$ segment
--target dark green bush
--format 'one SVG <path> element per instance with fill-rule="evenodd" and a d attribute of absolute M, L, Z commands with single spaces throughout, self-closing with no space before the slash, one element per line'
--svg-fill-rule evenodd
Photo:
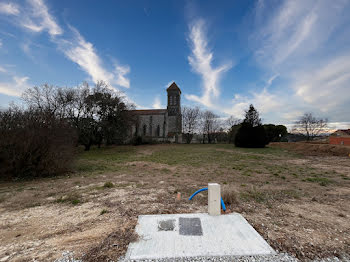
<path fill-rule="evenodd" d="M 143 143 L 142 137 L 140 136 L 134 136 L 131 142 L 131 144 L 135 146 L 142 145 Z"/>
<path fill-rule="evenodd" d="M 258 148 L 262 148 L 265 147 L 268 141 L 267 140 L 265 131 L 264 127 L 260 125 L 253 127 L 251 124 L 247 123 L 242 123 L 240 128 L 239 128 L 235 137 L 235 145 L 238 147 Z"/>

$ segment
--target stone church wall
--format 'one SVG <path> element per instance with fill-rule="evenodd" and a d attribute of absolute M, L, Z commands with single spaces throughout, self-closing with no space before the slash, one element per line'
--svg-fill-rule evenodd
<path fill-rule="evenodd" d="M 164 126 L 164 120 L 166 120 L 166 115 L 164 114 L 161 114 L 157 115 L 140 115 L 139 117 L 139 121 L 138 136 L 147 136 L 158 137 L 163 137 L 167 134 L 166 125 L 166 123 Z M 146 126 L 146 135 L 144 135 L 144 126 Z M 159 125 L 159 136 L 158 136 L 157 132 L 157 128 Z"/>

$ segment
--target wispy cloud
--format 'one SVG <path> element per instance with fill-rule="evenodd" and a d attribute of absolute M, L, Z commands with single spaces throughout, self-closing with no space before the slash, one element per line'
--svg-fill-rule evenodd
<path fill-rule="evenodd" d="M 320 108 L 324 113 L 334 109 L 339 106 L 345 106 L 346 103 L 350 107 L 350 53 L 336 57 L 329 61 L 325 64 L 312 69 L 307 73 L 301 72 L 295 73 L 297 78 L 293 87 L 295 90 L 297 95 L 301 97 L 306 102 Z"/>
<path fill-rule="evenodd" d="M 348 111 L 343 109 L 350 107 L 350 47 L 347 38 L 341 37 L 350 34 L 349 24 L 350 18 L 347 14 L 350 7 L 350 1 L 334 1 L 330 4 L 326 1 L 285 1 L 278 5 L 272 5 L 271 2 L 261 0 L 257 3 L 251 20 L 255 19 L 254 28 L 250 33 L 249 40 L 255 60 L 266 75 L 273 75 L 267 82 L 267 86 L 262 86 L 259 93 L 263 94 L 277 77 L 283 82 L 283 86 L 275 85 L 275 88 L 266 93 L 273 97 L 277 101 L 282 103 L 277 111 L 275 106 L 265 105 L 275 101 L 267 100 L 266 96 L 261 97 L 251 93 L 233 100 L 236 104 L 231 110 L 238 112 L 243 103 L 258 103 L 268 115 L 274 114 L 274 119 L 281 119 L 290 120 L 306 110 L 330 118 L 330 120 L 339 122 L 348 120 Z"/>
<path fill-rule="evenodd" d="M 12 7 L 12 13 L 16 12 L 21 13 L 21 16 L 13 17 L 13 22 L 27 31 L 38 33 L 47 32 L 50 37 L 50 41 L 56 44 L 58 49 L 70 60 L 79 66 L 80 69 L 88 74 L 93 82 L 104 81 L 112 87 L 119 87 L 130 88 L 130 81 L 127 75 L 130 71 L 130 67 L 127 65 L 121 65 L 114 62 L 114 68 L 107 69 L 93 44 L 85 39 L 76 28 L 70 25 L 65 33 L 62 27 L 57 21 L 57 20 L 50 12 L 48 7 L 43 0 L 27 0 L 28 5 L 20 9 L 19 7 L 13 4 L 5 5 L 6 4 L 0 5 L 0 10 L 7 10 L 8 13 Z M 24 53 L 30 55 L 30 48 L 28 42 L 25 42 L 20 45 Z"/>
<path fill-rule="evenodd" d="M 306 55 L 311 55 L 316 53 L 324 46 L 338 26 L 342 24 L 346 18 L 345 10 L 345 6 L 350 4 L 348 1 L 335 1 L 331 4 L 326 1 L 309 1 L 298 0 L 294 1 L 285 1 L 278 5 L 271 5 L 271 3 L 265 1 L 261 1 L 257 4 L 254 13 L 256 22 L 256 27 L 251 34 L 252 45 L 257 60 L 265 67 L 279 68 L 281 64 L 295 64 L 304 59 Z"/>
<path fill-rule="evenodd" d="M 185 97 L 190 100 L 200 103 L 208 107 L 213 107 L 213 100 L 219 96 L 220 92 L 219 83 L 223 73 L 230 69 L 232 66 L 231 62 L 215 67 L 212 65 L 213 59 L 213 53 L 208 46 L 208 42 L 204 31 L 205 29 L 205 25 L 204 20 L 201 19 L 194 22 L 190 27 L 190 32 L 189 37 L 192 53 L 188 58 L 189 63 L 193 71 L 200 75 L 202 79 L 202 86 L 203 92 L 202 96 L 190 95 L 186 94 Z"/>
<path fill-rule="evenodd" d="M 115 83 L 119 86 L 126 87 L 124 88 L 129 88 L 130 86 L 130 80 L 125 76 L 130 72 L 130 68 L 129 66 L 125 66 L 117 65 L 116 68 L 116 78 Z"/>
<path fill-rule="evenodd" d="M 275 79 L 279 76 L 279 74 L 275 74 L 271 76 L 267 81 L 267 85 L 270 86 Z"/>
<path fill-rule="evenodd" d="M 37 32 L 41 32 L 45 30 L 52 36 L 55 36 L 63 34 L 63 30 L 57 23 L 54 18 L 49 12 L 48 8 L 42 0 L 28 0 L 30 7 L 30 12 L 25 14 L 21 20 L 21 23 L 23 27 L 31 31 Z"/>
<path fill-rule="evenodd" d="M 102 59 L 99 56 L 93 44 L 85 40 L 78 30 L 71 26 L 70 25 L 70 29 L 73 33 L 73 37 L 70 39 L 59 39 L 55 40 L 59 48 L 65 55 L 68 58 L 79 66 L 81 70 L 85 71 L 89 75 L 90 75 L 93 82 L 97 82 L 102 80 L 107 82 L 110 86 L 116 85 L 127 88 L 131 87 L 130 86 L 130 82 L 126 75 L 130 72 L 130 68 L 127 66 L 115 65 L 115 72 L 110 71 L 106 69 L 103 65 Z"/>
<path fill-rule="evenodd" d="M 78 64 L 81 69 L 89 74 L 94 82 L 102 80 L 108 81 L 112 79 L 113 75 L 102 67 L 102 63 L 100 57 L 96 53 L 96 51 L 92 43 L 86 41 L 75 28 L 71 27 L 71 28 L 74 33 L 74 38 L 70 40 L 61 40 L 57 41 L 59 48 L 66 56 L 68 58 L 75 63 Z"/>
<path fill-rule="evenodd" d="M 5 68 L 0 66 L 0 72 L 2 73 L 6 73 L 7 71 Z"/>
<path fill-rule="evenodd" d="M 28 83 L 29 77 L 24 77 L 12 76 L 11 80 L 7 82 L 0 82 L 0 93 L 10 96 L 14 96 L 19 97 L 26 89 L 30 87 L 30 86 Z"/>
<path fill-rule="evenodd" d="M 161 109 L 162 107 L 161 101 L 159 96 L 156 96 L 154 100 L 154 102 L 152 106 L 154 109 Z"/>
<path fill-rule="evenodd" d="M 267 89 L 264 89 L 260 92 L 252 92 L 248 95 L 242 95 L 236 94 L 232 101 L 232 107 L 228 108 L 223 108 L 224 112 L 230 115 L 233 115 L 238 118 L 242 118 L 244 114 L 244 111 L 248 109 L 250 104 L 253 104 L 258 110 L 262 114 L 266 113 L 282 108 L 285 101 L 281 100 L 276 94 L 269 93 Z"/>
<path fill-rule="evenodd" d="M 18 15 L 20 13 L 18 5 L 17 5 L 14 3 L 10 3 L 0 2 L 0 13 L 8 15 Z"/>
<path fill-rule="evenodd" d="M 0 38 L 0 48 L 1 48 L 3 44 L 2 45 L 2 40 Z"/>

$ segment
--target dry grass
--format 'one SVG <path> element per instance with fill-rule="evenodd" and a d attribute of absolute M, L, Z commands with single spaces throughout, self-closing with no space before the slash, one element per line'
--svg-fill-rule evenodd
<path fill-rule="evenodd" d="M 333 253 L 337 254 L 350 253 L 350 223 L 348 218 L 350 211 L 350 162 L 348 158 L 331 156 L 302 156 L 286 150 L 276 148 L 254 149 L 239 149 L 229 145 L 150 145 L 135 147 L 122 146 L 97 149 L 93 148 L 90 152 L 81 152 L 74 172 L 54 179 L 50 178 L 33 181 L 8 183 L 0 185 L 0 259 L 7 254 L 15 261 L 27 260 L 48 261 L 59 257 L 64 250 L 73 250 L 78 257 L 84 254 L 89 254 L 93 262 L 106 259 L 114 260 L 126 250 L 126 246 L 133 237 L 132 230 L 138 215 L 145 214 L 207 212 L 207 193 L 198 194 L 192 201 L 188 201 L 188 197 L 199 188 L 206 187 L 209 182 L 217 182 L 223 185 L 222 196 L 229 211 L 241 213 L 276 250 L 287 251 L 303 259 L 328 256 Z M 181 199 L 177 200 L 177 192 L 181 193 Z"/>
<path fill-rule="evenodd" d="M 82 257 L 83 261 L 88 262 L 113 261 L 117 261 L 119 257 L 125 253 L 125 250 L 130 242 L 137 241 L 138 235 L 134 231 L 137 222 L 137 218 L 129 218 L 124 222 L 122 227 L 119 227 L 98 244 L 90 249 Z"/>
<path fill-rule="evenodd" d="M 221 196 L 226 206 L 227 205 L 235 205 L 239 204 L 239 196 L 237 192 L 233 189 L 226 186 L 222 188 L 222 191 Z"/>

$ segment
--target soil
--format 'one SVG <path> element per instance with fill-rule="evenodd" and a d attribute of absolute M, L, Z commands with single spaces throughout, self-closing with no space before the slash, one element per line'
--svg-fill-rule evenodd
<path fill-rule="evenodd" d="M 329 156 L 331 155 L 336 156 L 340 156 L 349 157 L 350 155 L 350 146 L 338 145 L 331 145 L 326 143 L 308 142 L 295 142 L 291 143 L 277 142 L 273 142 L 275 143 L 270 143 L 268 146 L 281 148 L 290 150 L 295 151 L 304 155 L 323 156 Z"/>
<path fill-rule="evenodd" d="M 182 154 L 184 145 L 150 145 L 137 147 L 136 154 L 140 159 L 124 160 L 111 169 L 88 172 L 74 172 L 63 177 L 42 179 L 34 181 L 4 183 L 0 184 L 0 259 L 8 257 L 10 261 L 52 261 L 60 257 L 64 251 L 73 251 L 76 257 L 83 257 L 87 261 L 116 261 L 126 250 L 128 243 L 138 238 L 133 232 L 139 214 L 147 214 L 207 212 L 207 197 L 205 193 L 199 195 L 191 203 L 187 198 L 197 189 L 206 186 L 207 182 L 216 181 L 223 185 L 223 197 L 227 202 L 228 212 L 240 212 L 274 248 L 280 251 L 287 252 L 305 261 L 319 257 L 340 256 L 350 253 L 350 158 L 323 154 L 319 156 L 307 155 L 308 150 L 301 156 L 282 151 L 272 151 L 267 153 L 239 151 L 233 148 L 217 145 L 188 148 L 184 148 L 194 155 L 198 155 L 198 150 L 208 157 L 198 166 L 187 163 L 178 163 L 170 164 L 158 158 L 156 154 Z M 320 183 L 305 180 L 313 174 L 312 178 L 320 179 Z M 105 186 L 107 182 L 113 182 L 113 187 Z M 181 200 L 177 199 L 177 192 L 181 192 Z"/>

